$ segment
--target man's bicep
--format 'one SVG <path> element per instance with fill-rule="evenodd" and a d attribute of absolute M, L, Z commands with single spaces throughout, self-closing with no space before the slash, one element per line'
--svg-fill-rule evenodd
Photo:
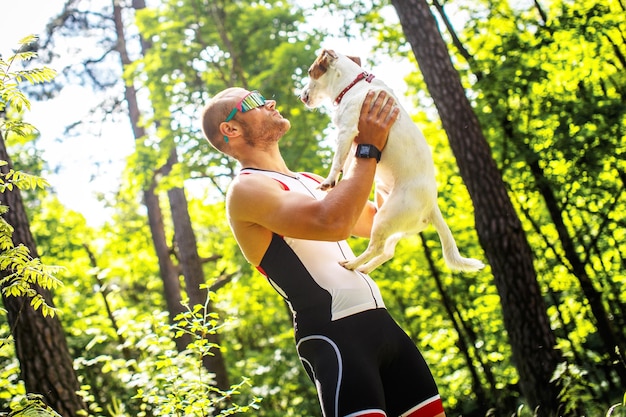
<path fill-rule="evenodd" d="M 270 179 L 266 181 L 247 181 L 239 183 L 231 194 L 228 202 L 229 214 L 233 220 L 257 224 L 277 234 L 293 237 L 309 238 L 311 231 L 317 227 L 316 200 L 309 196 L 295 192 L 283 190 L 279 184 Z"/>
<path fill-rule="evenodd" d="M 254 223 L 282 236 L 286 236 L 299 239 L 320 240 L 339 240 L 337 233 L 338 229 L 328 218 L 328 209 L 323 202 L 305 194 L 284 190 L 278 183 L 274 184 L 264 182 L 260 184 L 247 184 L 245 196 L 239 203 L 239 216 L 240 220 Z"/>
<path fill-rule="evenodd" d="M 262 208 L 259 212 L 255 222 L 277 234 L 294 238 L 314 240 L 331 240 L 335 237 L 328 234 L 329 225 L 324 222 L 323 209 L 323 204 L 319 201 L 310 196 L 293 191 L 273 190 L 272 194 L 263 199 Z"/>

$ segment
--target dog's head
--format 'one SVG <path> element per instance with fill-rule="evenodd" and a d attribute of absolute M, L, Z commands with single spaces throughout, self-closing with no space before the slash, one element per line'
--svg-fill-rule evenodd
<path fill-rule="evenodd" d="M 312 108 L 320 106 L 326 98 L 334 100 L 349 83 L 353 80 L 355 76 L 361 72 L 360 66 L 361 62 L 358 57 L 350 57 L 339 54 L 332 50 L 324 49 L 309 68 L 308 72 L 309 78 L 309 82 L 303 89 L 300 95 L 300 99 L 307 107 Z"/>

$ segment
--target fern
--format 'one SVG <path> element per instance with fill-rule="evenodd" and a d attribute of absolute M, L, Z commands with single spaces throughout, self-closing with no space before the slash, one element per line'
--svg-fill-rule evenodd
<path fill-rule="evenodd" d="M 37 130 L 34 126 L 21 120 L 4 120 L 2 125 L 5 132 L 11 132 L 21 137 L 26 137 L 33 134 Z"/>
<path fill-rule="evenodd" d="M 21 244 L 13 247 L 12 241 L 9 245 L 11 248 L 0 253 L 0 270 L 12 272 L 0 278 L 0 286 L 2 294 L 6 297 L 27 297 L 31 298 L 30 304 L 36 310 L 40 309 L 43 317 L 52 316 L 59 312 L 57 309 L 47 304 L 42 296 L 34 288 L 34 284 L 46 289 L 53 289 L 58 287 L 62 284 L 54 275 L 62 269 L 56 266 L 49 266 L 42 264 L 39 258 L 32 258 L 27 247 Z M 7 243 L 6 236 L 3 236 L 5 245 Z"/>
<path fill-rule="evenodd" d="M 6 60 L 0 58 L 0 112 L 4 112 L 9 105 L 19 113 L 26 109 L 30 110 L 30 103 L 26 96 L 19 88 L 19 84 L 24 81 L 28 81 L 32 85 L 39 84 L 51 81 L 56 75 L 56 71 L 48 67 L 44 67 L 32 69 L 12 70 L 16 63 L 29 61 L 38 55 L 34 52 L 30 51 L 23 51 L 24 48 L 37 40 L 37 36 L 31 35 L 24 38 L 18 42 L 20 46 L 17 52 L 12 55 Z M 5 139 L 10 132 L 22 134 L 24 128 L 28 126 L 28 130 L 33 130 L 32 126 L 25 123 L 16 123 L 12 124 L 2 119 L 0 121 L 0 130 L 4 131 Z"/>
<path fill-rule="evenodd" d="M 18 405 L 13 408 L 11 413 L 9 413 L 7 417 L 62 417 L 48 406 L 47 406 L 43 400 L 43 396 L 38 394 L 27 394 L 27 396 L 20 401 Z"/>
<path fill-rule="evenodd" d="M 41 188 L 43 189 L 50 184 L 43 178 L 11 169 L 6 173 L 0 173 L 0 193 L 1 193 L 7 190 L 11 191 L 15 187 L 26 190 L 29 189 Z M 1 160 L 0 162 L 6 162 Z"/>
<path fill-rule="evenodd" d="M 62 283 L 54 276 L 61 268 L 42 264 L 39 258 L 33 258 L 28 248 L 21 244 L 16 246 L 12 240 L 14 228 L 2 217 L 10 208 L 0 204 L 0 269 L 3 273 L 0 277 L 0 291 L 4 297 L 28 297 L 33 308 L 40 311 L 45 316 L 53 316 L 59 311 L 46 303 L 43 296 L 36 291 L 36 286 L 46 289 L 54 289 Z M 21 70 L 12 70 L 14 64 L 31 60 L 37 56 L 35 52 L 24 50 L 27 45 L 38 39 L 32 35 L 19 40 L 20 48 L 6 60 L 0 58 L 0 136 L 6 138 L 10 132 L 24 137 L 35 130 L 33 126 L 20 120 L 6 120 L 1 114 L 9 106 L 19 114 L 25 109 L 30 109 L 30 102 L 19 88 L 20 84 L 25 81 L 34 84 L 48 82 L 56 75 L 55 71 L 47 67 Z M 45 188 L 49 184 L 45 179 L 12 169 L 6 169 L 9 162 L 0 160 L 0 167 L 5 167 L 0 174 L 0 192 Z"/>

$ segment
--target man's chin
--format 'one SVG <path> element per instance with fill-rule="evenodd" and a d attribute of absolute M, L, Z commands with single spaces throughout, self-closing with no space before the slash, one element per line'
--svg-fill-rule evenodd
<path fill-rule="evenodd" d="M 280 135 L 281 137 L 285 134 L 290 130 L 291 126 L 290 122 L 286 119 L 283 119 L 282 122 L 283 122 L 281 127 L 280 130 Z"/>

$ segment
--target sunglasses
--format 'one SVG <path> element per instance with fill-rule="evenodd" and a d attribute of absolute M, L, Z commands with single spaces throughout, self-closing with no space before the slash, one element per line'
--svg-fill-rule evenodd
<path fill-rule="evenodd" d="M 225 120 L 227 122 L 233 119 L 237 111 L 244 113 L 250 110 L 258 108 L 264 106 L 267 100 L 256 90 L 250 92 L 240 100 L 238 104 L 234 107 Z M 228 137 L 224 135 L 224 141 L 228 143 Z"/>

